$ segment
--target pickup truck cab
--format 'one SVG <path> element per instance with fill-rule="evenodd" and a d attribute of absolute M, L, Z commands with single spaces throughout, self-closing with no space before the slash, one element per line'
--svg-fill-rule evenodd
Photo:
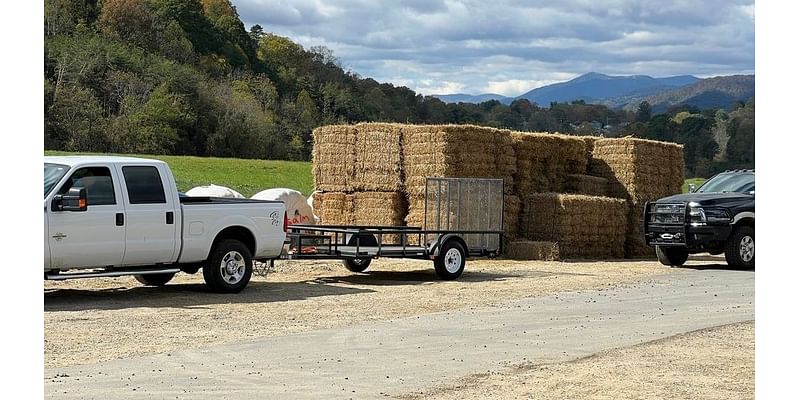
<path fill-rule="evenodd" d="M 736 170 L 723 172 L 714 176 L 697 189 L 685 194 L 674 195 L 646 204 L 644 218 L 644 239 L 650 245 L 655 246 L 658 259 L 663 265 L 681 265 L 685 263 L 689 254 L 707 252 L 714 255 L 724 253 L 727 263 L 734 267 L 753 267 L 755 263 L 755 170 Z"/>
<path fill-rule="evenodd" d="M 212 291 L 235 294 L 245 288 L 251 278 L 254 260 L 269 260 L 279 257 L 286 236 L 287 222 L 284 203 L 272 201 L 183 196 L 179 194 L 170 168 L 163 161 L 126 157 L 90 156 L 44 157 L 44 279 L 61 279 L 133 275 L 143 284 L 158 286 L 166 284 L 179 271 L 195 273 L 202 269 L 205 282 Z"/>

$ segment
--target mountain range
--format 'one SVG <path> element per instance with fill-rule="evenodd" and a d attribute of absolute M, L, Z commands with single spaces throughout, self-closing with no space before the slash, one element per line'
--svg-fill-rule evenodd
<path fill-rule="evenodd" d="M 517 99 L 526 99 L 543 107 L 549 106 L 551 102 L 570 102 L 576 100 L 582 100 L 588 103 L 603 104 L 613 108 L 635 109 L 641 101 L 649 101 L 653 112 L 662 112 L 673 105 L 686 104 L 702 108 L 729 108 L 734 101 L 745 101 L 755 94 L 755 75 L 741 75 L 725 76 L 703 79 L 688 75 L 654 78 L 646 75 L 612 76 L 594 72 L 590 72 L 568 81 L 536 88 L 516 97 L 508 97 L 497 94 L 470 95 L 466 94 L 432 95 L 443 101 L 450 103 L 479 103 L 491 100 L 497 100 L 504 104 L 508 104 Z"/>

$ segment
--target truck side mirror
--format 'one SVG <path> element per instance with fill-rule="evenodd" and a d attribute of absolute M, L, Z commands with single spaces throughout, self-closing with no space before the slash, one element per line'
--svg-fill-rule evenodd
<path fill-rule="evenodd" d="M 69 189 L 68 194 L 54 196 L 51 207 L 52 211 L 87 211 L 87 200 L 86 189 L 82 187 L 74 187 Z"/>
<path fill-rule="evenodd" d="M 697 185 L 695 184 L 689 184 L 688 187 L 689 193 L 695 193 L 697 189 Z"/>

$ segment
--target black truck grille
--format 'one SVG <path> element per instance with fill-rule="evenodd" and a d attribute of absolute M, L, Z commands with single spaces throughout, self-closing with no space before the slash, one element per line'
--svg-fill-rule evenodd
<path fill-rule="evenodd" d="M 685 204 L 651 204 L 649 212 L 649 224 L 670 225 L 681 225 L 684 223 L 685 213 Z"/>

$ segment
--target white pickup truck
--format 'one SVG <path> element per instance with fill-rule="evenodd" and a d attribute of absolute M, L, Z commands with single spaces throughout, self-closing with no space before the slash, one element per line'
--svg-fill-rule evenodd
<path fill-rule="evenodd" d="M 284 203 L 275 201 L 182 196 L 178 191 L 170 168 L 162 161 L 137 158 L 96 156 L 69 156 L 65 157 L 44 157 L 44 279 L 61 279 L 133 275 L 143 284 L 156 286 L 165 285 L 179 271 L 195 273 L 202 269 L 205 282 L 213 292 L 236 293 L 245 288 L 252 274 L 253 260 L 265 261 L 279 257 L 286 237 L 287 219 Z"/>

